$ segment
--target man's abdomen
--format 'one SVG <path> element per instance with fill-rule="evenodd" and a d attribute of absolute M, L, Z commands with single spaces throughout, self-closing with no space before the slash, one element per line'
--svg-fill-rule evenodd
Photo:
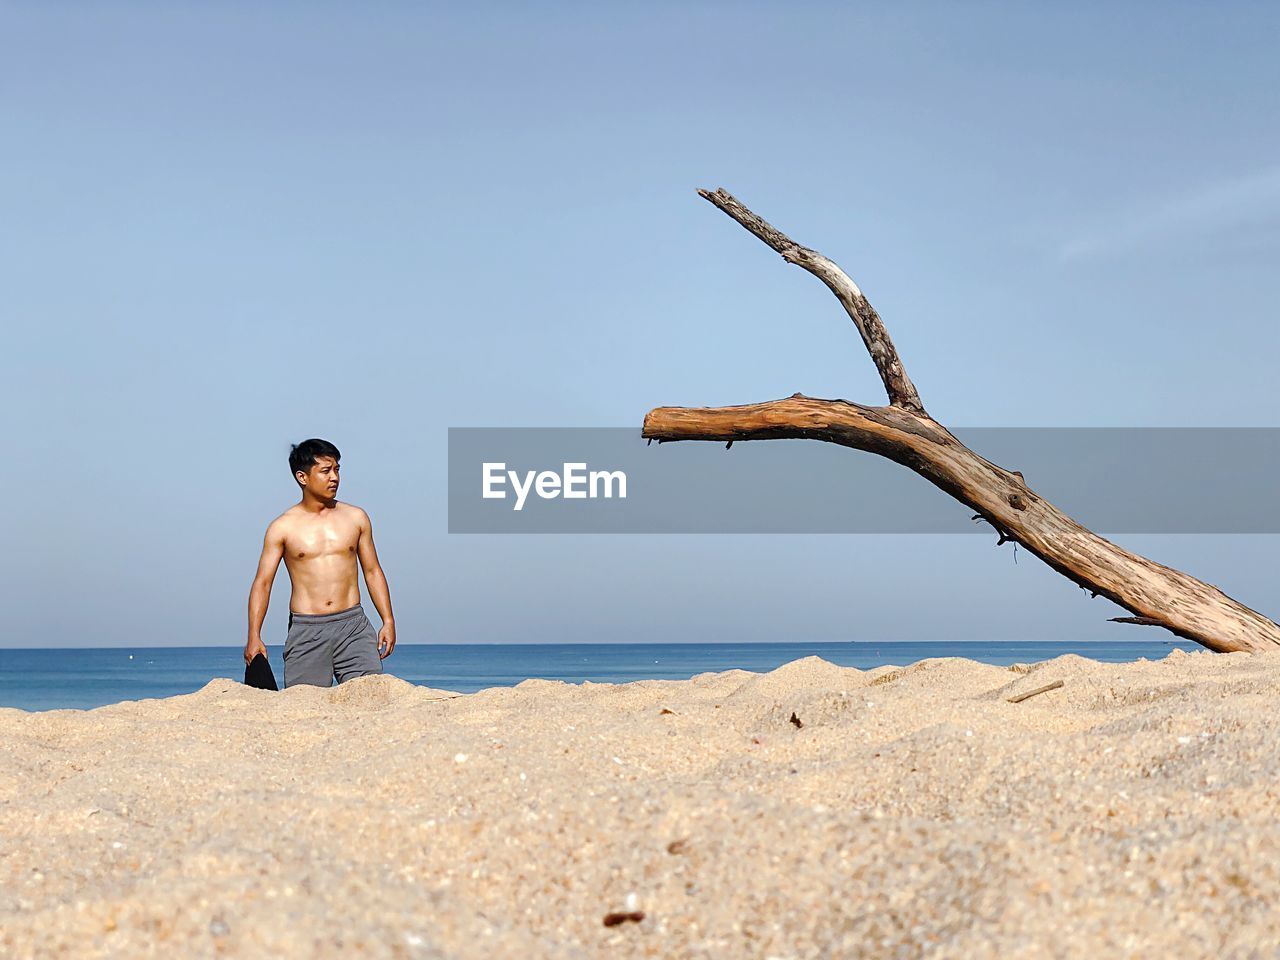
<path fill-rule="evenodd" d="M 308 615 L 325 615 L 348 610 L 361 602 L 358 584 L 357 564 L 354 554 L 342 553 L 302 561 L 285 559 L 291 582 L 290 610 L 294 613 Z"/>

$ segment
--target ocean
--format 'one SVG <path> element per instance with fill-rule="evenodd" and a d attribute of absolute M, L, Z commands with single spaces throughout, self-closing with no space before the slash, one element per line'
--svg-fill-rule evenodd
<path fill-rule="evenodd" d="M 1119 642 L 917 642 L 634 644 L 441 644 L 401 645 L 384 664 L 388 672 L 410 682 L 462 692 L 516 684 L 529 678 L 584 682 L 620 683 L 648 679 L 686 679 L 700 673 L 739 669 L 764 672 L 801 657 L 818 656 L 833 663 L 865 669 L 887 664 L 902 665 L 933 657 L 962 657 L 997 665 L 1046 660 L 1069 652 L 1109 663 L 1164 658 L 1172 649 L 1202 650 L 1197 644 L 1179 640 L 1150 639 Z M 194 692 L 216 677 L 243 680 L 244 666 L 240 647 L 145 647 L 135 648 L 0 649 L 0 706 L 27 710 L 86 709 L 123 701 L 165 697 Z M 276 678 L 282 682 L 281 648 L 267 648 Z"/>

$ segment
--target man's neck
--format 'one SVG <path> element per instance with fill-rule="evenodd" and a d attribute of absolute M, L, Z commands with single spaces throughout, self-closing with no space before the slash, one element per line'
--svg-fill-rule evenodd
<path fill-rule="evenodd" d="M 336 498 L 321 499 L 304 492 L 301 500 L 299 504 L 304 511 L 319 514 L 336 506 Z"/>

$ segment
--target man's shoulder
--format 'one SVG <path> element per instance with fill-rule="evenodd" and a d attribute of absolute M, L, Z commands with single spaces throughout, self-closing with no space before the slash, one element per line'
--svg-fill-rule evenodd
<path fill-rule="evenodd" d="M 336 508 L 344 515 L 358 522 L 368 522 L 368 515 L 365 510 L 358 506 L 346 502 L 336 501 Z"/>
<path fill-rule="evenodd" d="M 299 507 L 295 505 L 287 509 L 268 524 L 268 532 L 275 530 L 279 531 L 288 529 L 293 523 L 299 511 Z"/>

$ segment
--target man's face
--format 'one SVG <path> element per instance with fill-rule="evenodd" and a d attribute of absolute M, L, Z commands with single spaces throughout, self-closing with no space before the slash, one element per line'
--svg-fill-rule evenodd
<path fill-rule="evenodd" d="M 338 463 L 333 457 L 317 457 L 302 482 L 305 488 L 310 490 L 317 497 L 323 499 L 330 499 L 336 497 L 340 480 Z M 298 476 L 303 477 L 300 470 Z"/>

